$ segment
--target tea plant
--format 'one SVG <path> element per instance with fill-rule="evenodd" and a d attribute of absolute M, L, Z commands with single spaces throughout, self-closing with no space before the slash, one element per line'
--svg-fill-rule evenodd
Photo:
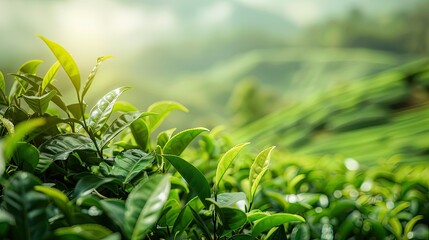
<path fill-rule="evenodd" d="M 272 147 L 266 149 L 257 155 L 248 172 L 248 188 L 230 192 L 223 182 L 238 156 L 247 143 L 228 148 L 221 144 L 204 128 L 192 128 L 174 134 L 174 129 L 166 130 L 154 137 L 154 132 L 171 111 L 188 111 L 185 107 L 175 102 L 158 102 L 148 107 L 147 111 L 140 111 L 130 103 L 117 101 L 129 87 L 121 87 L 107 93 L 87 112 L 86 98 L 100 65 L 111 56 L 100 57 L 83 85 L 77 65 L 71 56 L 61 45 L 44 37 L 39 36 L 52 52 L 57 60 L 43 77 L 37 75 L 38 68 L 42 61 L 34 60 L 23 64 L 17 73 L 9 75 L 14 79 L 12 87 L 7 92 L 5 76 L 0 72 L 0 172 L 1 176 L 0 235 L 2 239 L 209 239 L 269 239 L 285 237 L 287 227 L 305 220 L 299 215 L 273 211 L 265 211 L 255 208 L 255 202 L 260 194 L 259 185 L 269 166 Z M 75 102 L 67 103 L 53 83 L 56 74 L 61 67 L 72 83 L 76 96 Z M 187 148 L 190 152 L 189 157 L 215 159 L 214 174 L 207 177 L 183 155 Z M 188 146 L 197 136 L 202 136 L 204 150 L 193 150 Z M 51 102 L 62 112 L 54 115 L 49 109 Z"/>

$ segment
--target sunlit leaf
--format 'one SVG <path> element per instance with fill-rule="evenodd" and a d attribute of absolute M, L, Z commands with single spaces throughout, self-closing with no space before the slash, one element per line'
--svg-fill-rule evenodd
<path fill-rule="evenodd" d="M 63 68 L 70 79 L 77 93 L 79 94 L 81 82 L 79 69 L 78 69 L 77 65 L 71 55 L 59 44 L 39 35 L 38 37 L 42 39 L 50 49 L 57 59 Z"/>
<path fill-rule="evenodd" d="M 191 190 L 195 191 L 197 195 L 203 203 L 207 206 L 209 206 L 205 198 L 210 198 L 210 187 L 206 179 L 202 173 L 196 168 L 191 164 L 185 160 L 177 156 L 171 155 L 164 155 L 164 158 L 167 159 L 186 181 L 188 184 Z"/>
<path fill-rule="evenodd" d="M 133 190 L 129 195 L 126 201 L 125 224 L 125 232 L 129 239 L 134 240 L 143 239 L 149 232 L 160 216 L 164 205 L 168 198 L 170 188 L 169 175 L 157 175 L 141 181 Z"/>
<path fill-rule="evenodd" d="M 174 129 L 170 129 L 160 132 L 157 137 L 157 145 L 161 147 L 161 148 L 165 148 L 164 147 L 169 140 L 170 140 L 172 135 L 176 129 L 177 128 L 172 128 Z"/>
<path fill-rule="evenodd" d="M 275 147 L 274 146 L 266 149 L 259 153 L 252 164 L 249 174 L 249 180 L 251 188 L 250 195 L 250 201 L 253 201 L 253 198 L 255 194 L 260 181 L 265 172 L 269 165 L 270 161 L 270 156 L 272 151 Z"/>
<path fill-rule="evenodd" d="M 170 113 L 172 111 L 176 110 L 180 110 L 186 112 L 188 111 L 188 109 L 182 105 L 176 102 L 173 102 L 166 101 L 162 102 L 158 102 L 153 104 L 149 107 L 147 111 L 150 112 L 158 113 L 158 115 L 154 115 L 150 116 L 147 117 L 147 125 L 151 132 L 155 130 Z"/>
<path fill-rule="evenodd" d="M 240 201 L 246 201 L 246 196 L 244 192 L 229 192 L 225 193 L 222 193 L 217 195 L 217 204 L 221 207 L 227 206 L 231 206 L 236 203 Z"/>
<path fill-rule="evenodd" d="M 216 173 L 215 182 L 215 186 L 218 186 L 224 175 L 241 150 L 247 145 L 250 143 L 244 143 L 242 144 L 237 145 L 226 152 L 221 158 L 217 166 Z"/>
<path fill-rule="evenodd" d="M 95 77 L 101 63 L 106 60 L 110 58 L 112 58 L 112 56 L 108 55 L 107 56 L 99 57 L 96 64 L 90 73 L 83 89 L 81 98 L 83 99 L 89 89 L 90 88 Z"/>
<path fill-rule="evenodd" d="M 408 240 L 409 238 L 409 234 L 413 229 L 416 223 L 424 218 L 423 217 L 422 215 L 417 215 L 407 222 L 407 224 L 405 225 L 403 237 L 404 240 Z"/>
<path fill-rule="evenodd" d="M 178 133 L 169 139 L 163 148 L 163 152 L 166 154 L 170 154 L 179 156 L 186 148 L 191 142 L 191 141 L 201 133 L 209 130 L 205 128 L 191 128 L 193 129 L 188 129 Z"/>
<path fill-rule="evenodd" d="M 305 222 L 304 218 L 298 215 L 291 214 L 285 213 L 278 213 L 276 214 L 270 215 L 256 221 L 253 227 L 252 232 L 252 236 L 255 237 L 259 236 L 262 233 L 269 230 L 274 227 L 287 223 L 294 222 Z"/>
<path fill-rule="evenodd" d="M 2 94 L 3 98 L 5 96 L 6 92 L 6 85 L 3 73 L 0 70 L 0 90 Z"/>
<path fill-rule="evenodd" d="M 111 91 L 102 97 L 91 110 L 89 114 L 89 117 L 87 121 L 88 126 L 91 128 L 94 133 L 98 132 L 104 125 L 107 121 L 111 114 L 115 103 L 119 96 L 125 91 L 129 89 L 129 87 L 121 87 Z"/>
<path fill-rule="evenodd" d="M 61 66 L 59 62 L 57 62 L 59 61 L 55 62 L 47 72 L 44 77 L 42 83 L 42 90 L 41 92 L 43 93 L 45 89 L 53 80 L 60 66 Z"/>

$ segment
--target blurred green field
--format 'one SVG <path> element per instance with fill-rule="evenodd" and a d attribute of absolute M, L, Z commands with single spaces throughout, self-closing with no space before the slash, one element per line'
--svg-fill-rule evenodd
<path fill-rule="evenodd" d="M 362 80 L 345 84 L 340 84 L 320 93 L 308 100 L 288 106 L 237 130 L 234 136 L 239 140 L 250 139 L 255 143 L 262 145 L 273 144 L 293 152 L 311 155 L 321 156 L 329 154 L 340 154 L 345 157 L 349 157 L 368 164 L 395 156 L 400 156 L 404 163 L 422 163 L 427 162 L 429 145 L 429 61 L 425 59 L 380 73 Z"/>

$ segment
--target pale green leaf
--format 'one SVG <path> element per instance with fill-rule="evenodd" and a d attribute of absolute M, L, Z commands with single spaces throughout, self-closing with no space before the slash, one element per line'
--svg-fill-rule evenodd
<path fill-rule="evenodd" d="M 227 151 L 221 158 L 217 166 L 215 180 L 215 188 L 218 186 L 224 175 L 235 159 L 239 153 L 245 146 L 249 144 L 250 143 L 242 143 L 244 144 L 239 144 Z"/>
<path fill-rule="evenodd" d="M 96 64 L 90 73 L 84 87 L 82 92 L 82 96 L 81 98 L 83 99 L 89 89 L 90 88 L 95 77 L 101 63 L 106 60 L 110 58 L 112 58 L 112 56 L 108 55 L 106 56 L 105 56 L 97 58 L 97 62 Z"/>
<path fill-rule="evenodd" d="M 188 129 L 178 133 L 169 139 L 163 148 L 163 152 L 166 154 L 170 154 L 179 156 L 186 148 L 191 142 L 194 138 L 195 138 L 201 133 L 209 130 L 205 128 L 191 128 L 193 129 Z"/>
<path fill-rule="evenodd" d="M 54 233 L 55 239 L 62 240 L 76 239 L 93 240 L 98 240 L 106 238 L 112 235 L 112 231 L 109 229 L 103 226 L 98 224 L 89 223 L 87 224 L 74 225 L 72 226 L 59 228 L 54 231 Z"/>
<path fill-rule="evenodd" d="M 60 66 L 60 63 L 57 61 L 52 65 L 45 75 L 42 82 L 42 93 L 43 93 L 45 89 L 53 80 Z"/>
<path fill-rule="evenodd" d="M 70 79 L 77 93 L 79 94 L 80 88 L 81 83 L 80 74 L 78 67 L 71 55 L 59 44 L 48 39 L 42 36 L 37 36 L 42 39 L 50 49 L 60 63 L 63 68 Z"/>
<path fill-rule="evenodd" d="M 259 236 L 262 233 L 269 230 L 274 227 L 276 227 L 283 224 L 293 222 L 305 222 L 304 218 L 298 215 L 291 214 L 285 213 L 278 213 L 276 214 L 270 215 L 256 221 L 253 227 L 252 232 L 252 236 L 255 237 Z"/>
<path fill-rule="evenodd" d="M 170 113 L 172 111 L 176 110 L 180 110 L 188 113 L 188 109 L 182 105 L 176 102 L 165 101 L 163 102 L 158 102 L 153 104 L 149 107 L 147 111 L 150 112 L 158 113 L 158 115 L 154 115 L 150 116 L 147 117 L 147 125 L 151 132 L 155 130 Z"/>

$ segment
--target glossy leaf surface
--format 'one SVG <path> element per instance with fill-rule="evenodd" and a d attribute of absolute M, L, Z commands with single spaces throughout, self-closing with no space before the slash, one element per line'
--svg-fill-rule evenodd
<path fill-rule="evenodd" d="M 252 230 L 252 236 L 255 237 L 259 236 L 262 233 L 269 230 L 274 227 L 278 226 L 282 224 L 293 222 L 305 222 L 304 218 L 298 215 L 283 213 L 278 213 L 276 214 L 270 215 L 263 218 L 255 222 L 254 226 Z"/>
<path fill-rule="evenodd" d="M 166 154 L 170 154 L 179 156 L 186 148 L 191 142 L 194 139 L 200 134 L 204 132 L 209 130 L 205 128 L 194 128 L 192 129 L 188 129 L 178 133 L 169 139 L 163 148 L 163 152 Z"/>
<path fill-rule="evenodd" d="M 245 143 L 237 145 L 226 152 L 221 158 L 217 166 L 215 180 L 215 186 L 218 186 L 224 175 L 241 150 L 247 145 L 250 143 Z"/>

